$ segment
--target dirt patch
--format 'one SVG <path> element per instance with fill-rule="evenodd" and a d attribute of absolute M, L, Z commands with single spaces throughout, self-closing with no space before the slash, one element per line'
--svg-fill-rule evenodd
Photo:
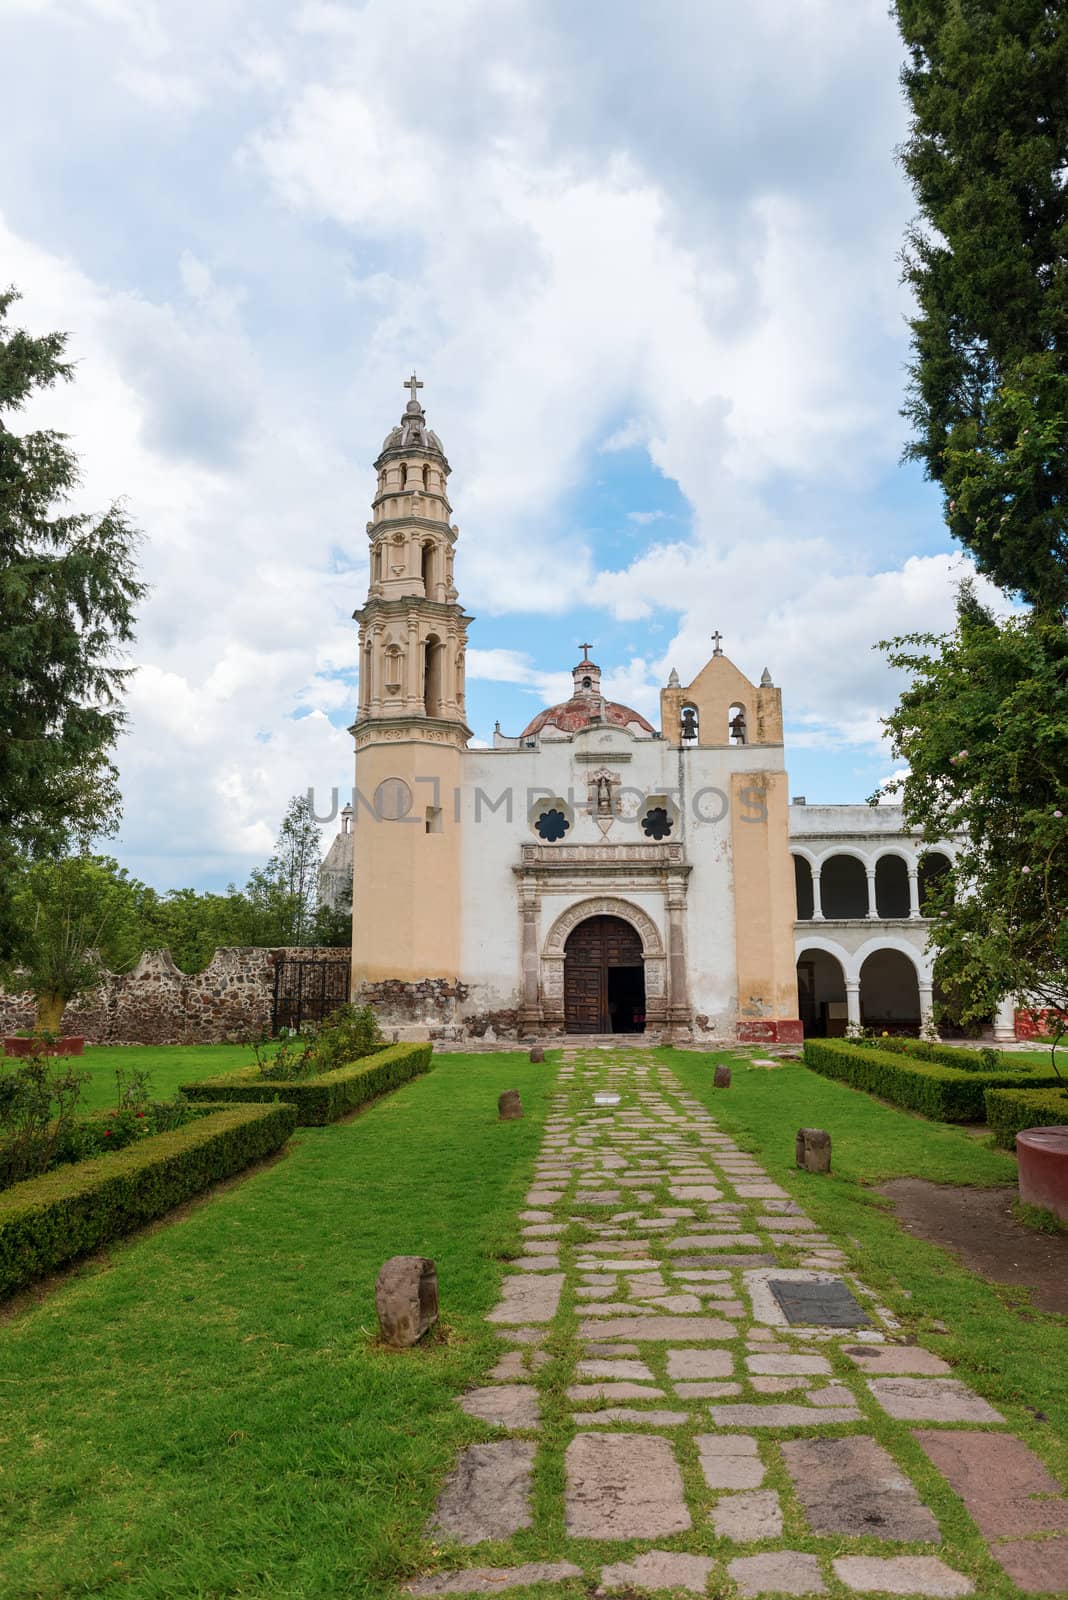
<path fill-rule="evenodd" d="M 912 1178 L 901 1178 L 879 1185 L 877 1190 L 892 1201 L 898 1222 L 912 1234 L 950 1249 L 968 1269 L 993 1282 L 1027 1286 L 1032 1290 L 1033 1304 L 1041 1310 L 1068 1315 L 1068 1234 L 1048 1235 L 1033 1230 L 1016 1221 L 1010 1209 L 1018 1194 L 1014 1187 L 982 1188 L 949 1186 Z"/>

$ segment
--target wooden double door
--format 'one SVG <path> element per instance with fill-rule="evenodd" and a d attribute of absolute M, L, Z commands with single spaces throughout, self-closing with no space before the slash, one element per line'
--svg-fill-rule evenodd
<path fill-rule="evenodd" d="M 624 1033 L 645 1031 L 645 992 L 643 953 L 639 934 L 626 920 L 611 916 L 593 916 L 580 923 L 569 936 L 565 946 L 564 975 L 565 1003 L 565 1026 L 568 1033 Z"/>

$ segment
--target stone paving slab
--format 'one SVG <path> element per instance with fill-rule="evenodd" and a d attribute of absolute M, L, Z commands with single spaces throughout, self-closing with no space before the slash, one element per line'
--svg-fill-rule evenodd
<path fill-rule="evenodd" d="M 734 1360 L 732 1352 L 721 1349 L 672 1349 L 667 1351 L 667 1371 L 670 1378 L 691 1380 L 729 1377 L 733 1374 Z"/>
<path fill-rule="evenodd" d="M 564 1282 L 564 1273 L 541 1274 L 518 1274 L 505 1278 L 502 1284 L 502 1297 L 498 1304 L 487 1316 L 490 1323 L 549 1323 L 556 1314 Z"/>
<path fill-rule="evenodd" d="M 1061 1486 L 1026 1444 L 1009 1434 L 965 1431 L 915 1430 L 913 1436 L 962 1500 L 984 1537 L 1068 1532 L 1068 1498 L 1037 1499 L 1033 1496 L 1062 1496 Z"/>
<path fill-rule="evenodd" d="M 860 1369 L 872 1376 L 897 1375 L 935 1376 L 949 1375 L 951 1369 L 944 1359 L 919 1346 L 886 1344 L 879 1346 L 843 1346 L 843 1353 Z"/>
<path fill-rule="evenodd" d="M 724 1495 L 711 1507 L 711 1520 L 718 1535 L 739 1543 L 748 1543 L 779 1538 L 784 1528 L 779 1496 L 773 1490 L 752 1490 Z"/>
<path fill-rule="evenodd" d="M 581 1569 L 570 1562 L 534 1562 L 511 1568 L 489 1567 L 469 1568 L 459 1572 L 435 1575 L 421 1579 L 407 1586 L 404 1592 L 415 1596 L 507 1594 L 508 1590 L 530 1585 L 554 1583 L 582 1576 Z"/>
<path fill-rule="evenodd" d="M 646 1425 L 650 1427 L 678 1427 L 690 1422 L 690 1414 L 684 1411 L 650 1409 L 645 1411 L 632 1407 L 607 1407 L 601 1410 L 592 1412 L 575 1412 L 572 1419 L 576 1425 L 581 1427 L 604 1426 L 618 1422 Z"/>
<path fill-rule="evenodd" d="M 616 1321 L 602 1322 L 587 1320 L 579 1324 L 579 1337 L 586 1340 L 621 1339 L 643 1342 L 661 1341 L 686 1342 L 722 1341 L 736 1339 L 737 1331 L 731 1323 L 716 1317 L 677 1317 L 666 1315 L 662 1316 L 634 1316 Z"/>
<path fill-rule="evenodd" d="M 652 1550 L 633 1559 L 606 1566 L 601 1571 L 601 1590 L 611 1591 L 636 1585 L 645 1590 L 670 1590 L 673 1595 L 680 1593 L 706 1594 L 708 1581 L 717 1564 L 711 1559 L 679 1552 Z"/>
<path fill-rule="evenodd" d="M 753 1404 L 742 1403 L 709 1407 L 710 1413 L 717 1426 L 764 1427 L 827 1426 L 835 1423 L 859 1420 L 861 1413 L 855 1406 L 838 1406 L 819 1408 L 787 1403 Z"/>
<path fill-rule="evenodd" d="M 487 1539 L 504 1539 L 533 1524 L 530 1503 L 531 1478 L 535 1451 L 534 1442 L 508 1440 L 467 1446 L 460 1454 L 439 1495 L 431 1530 L 449 1537 L 464 1545 L 475 1545 Z"/>
<path fill-rule="evenodd" d="M 534 1429 L 540 1424 L 540 1405 L 538 1391 L 532 1384 L 498 1384 L 475 1389 L 461 1396 L 459 1403 L 465 1413 L 493 1425 L 513 1429 Z"/>
<path fill-rule="evenodd" d="M 707 1434 L 697 1436 L 696 1440 L 702 1472 L 709 1487 L 714 1490 L 741 1490 L 758 1488 L 763 1482 L 766 1470 L 758 1455 L 758 1444 L 755 1438 L 737 1434 Z"/>
<path fill-rule="evenodd" d="M 939 1541 L 939 1527 L 933 1515 L 921 1501 L 915 1487 L 884 1448 L 868 1436 L 861 1435 L 838 1439 L 812 1438 L 785 1441 L 780 1449 L 812 1532 L 874 1537 L 905 1542 Z"/>
<path fill-rule="evenodd" d="M 652 1383 L 654 1379 L 653 1373 L 644 1362 L 634 1359 L 596 1359 L 581 1359 L 577 1364 L 576 1372 L 582 1377 L 616 1380 L 627 1380 Z"/>
<path fill-rule="evenodd" d="M 664 1391 L 660 1388 L 653 1386 L 624 1381 L 617 1382 L 602 1381 L 587 1383 L 575 1384 L 568 1387 L 566 1393 L 568 1400 L 574 1402 L 587 1402 L 601 1399 L 618 1401 L 655 1399 L 662 1400 L 666 1398 Z"/>
<path fill-rule="evenodd" d="M 1068 1538 L 1060 1537 L 1042 1541 L 1011 1540 L 990 1546 L 990 1553 L 1019 1589 L 1028 1594 L 1068 1595 Z"/>
<path fill-rule="evenodd" d="M 845 1556 L 833 1560 L 832 1564 L 835 1575 L 848 1588 L 860 1593 L 871 1592 L 893 1595 L 933 1597 L 937 1600 L 950 1600 L 973 1593 L 974 1586 L 970 1579 L 954 1571 L 938 1558 L 926 1556 L 901 1556 L 886 1558 L 871 1556 Z"/>
<path fill-rule="evenodd" d="M 755 1597 L 767 1594 L 786 1595 L 818 1595 L 827 1593 L 817 1557 L 806 1553 L 786 1550 L 736 1558 L 728 1563 L 727 1571 L 738 1587 L 739 1596 Z"/>
<path fill-rule="evenodd" d="M 874 1398 L 892 1418 L 908 1421 L 969 1422 L 1003 1422 L 1004 1418 L 987 1402 L 958 1380 L 943 1378 L 886 1377 L 869 1380 L 868 1386 Z"/>
<path fill-rule="evenodd" d="M 691 1520 L 684 1496 L 682 1478 L 671 1444 L 665 1439 L 647 1435 L 579 1433 L 568 1446 L 565 1455 L 566 1478 L 565 1523 L 568 1534 L 576 1538 L 611 1539 L 656 1538 L 690 1529 Z"/>

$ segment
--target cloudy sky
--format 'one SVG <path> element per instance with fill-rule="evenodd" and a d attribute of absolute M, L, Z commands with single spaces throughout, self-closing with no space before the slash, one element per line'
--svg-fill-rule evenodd
<path fill-rule="evenodd" d="M 650 715 L 672 664 L 686 681 L 708 657 L 712 630 L 751 678 L 767 666 L 784 691 L 791 787 L 815 803 L 864 799 L 892 766 L 878 725 L 898 687 L 872 645 L 887 633 L 944 626 L 964 563 L 943 530 L 937 493 L 900 462 L 907 306 L 896 257 L 913 205 L 892 155 L 905 130 L 898 38 L 880 0 L 443 0 L 286 4 L 279 0 L 2 0 L 6 152 L 0 168 L 0 277 L 23 290 L 18 320 L 33 330 L 68 329 L 78 382 L 40 404 L 30 420 L 68 429 L 84 464 L 83 505 L 98 510 L 120 495 L 144 533 L 143 572 L 153 591 L 142 612 L 120 769 L 127 811 L 115 853 L 156 886 L 222 886 L 265 858 L 289 796 L 350 785 L 356 606 L 366 591 L 371 462 L 406 400 L 401 381 L 414 366 L 451 463 L 460 597 L 477 619 L 468 658 L 470 719 L 477 738 L 514 731 L 567 687 L 578 640 L 592 639 L 610 692 Z"/>

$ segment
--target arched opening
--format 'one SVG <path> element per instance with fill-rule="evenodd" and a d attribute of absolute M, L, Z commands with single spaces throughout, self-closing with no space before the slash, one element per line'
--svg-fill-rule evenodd
<path fill-rule="evenodd" d="M 645 1029 L 645 982 L 643 949 L 640 935 L 630 923 L 618 916 L 592 916 L 579 923 L 568 937 L 564 949 L 564 1002 L 566 1031 L 570 1033 L 639 1033 Z"/>
<path fill-rule="evenodd" d="M 442 665 L 443 645 L 435 635 L 430 635 L 427 639 L 425 647 L 424 682 L 424 709 L 426 717 L 438 717 L 441 713 L 442 679 Z"/>
<path fill-rule="evenodd" d="M 400 468 L 400 485 L 402 489 L 406 488 L 407 482 L 407 475 L 408 471 L 407 464 L 402 462 Z"/>
<path fill-rule="evenodd" d="M 424 594 L 429 599 L 435 598 L 433 590 L 433 574 L 434 548 L 432 544 L 428 542 L 422 546 L 421 555 L 421 574 L 424 587 Z"/>
<path fill-rule="evenodd" d="M 680 738 L 685 743 L 697 743 L 699 736 L 699 711 L 694 705 L 686 705 L 681 708 L 680 715 Z"/>
<path fill-rule="evenodd" d="M 855 856 L 837 855 L 823 862 L 821 872 L 821 900 L 824 917 L 830 919 L 849 919 L 866 918 L 868 909 L 867 875 L 864 863 Z"/>
<path fill-rule="evenodd" d="M 728 714 L 728 742 L 733 745 L 745 745 L 748 741 L 746 708 L 740 704 L 735 704 L 730 707 Z"/>
<path fill-rule="evenodd" d="M 803 950 L 797 961 L 799 1008 L 805 1037 L 843 1037 L 847 1030 L 847 1006 L 845 980 L 841 964 L 833 955 L 820 949 Z"/>
<path fill-rule="evenodd" d="M 422 483 L 424 491 L 429 490 L 429 466 L 424 463 L 422 470 Z"/>
<path fill-rule="evenodd" d="M 811 867 L 805 856 L 793 855 L 794 862 L 797 916 L 797 920 L 812 920 L 814 913 L 814 893 Z"/>
<path fill-rule="evenodd" d="M 379 584 L 382 580 L 383 574 L 383 553 L 381 545 L 375 547 L 373 555 L 373 581 Z"/>
<path fill-rule="evenodd" d="M 946 880 L 951 868 L 951 863 L 946 855 L 937 851 L 925 852 L 920 861 L 918 872 L 918 886 L 921 916 L 934 917 L 942 907 L 946 889 Z"/>
<path fill-rule="evenodd" d="M 995 1020 L 993 1011 L 965 1023 L 962 1013 L 965 1000 L 969 997 L 966 987 L 946 976 L 944 960 L 939 955 L 934 964 L 932 997 L 935 1025 L 940 1036 L 951 1039 L 980 1038 L 992 1030 Z"/>
<path fill-rule="evenodd" d="M 885 919 L 905 919 L 909 918 L 910 904 L 908 870 L 905 861 L 897 855 L 885 855 L 876 862 L 876 906 L 878 917 Z"/>
<path fill-rule="evenodd" d="M 878 1032 L 918 1036 L 920 1029 L 920 1003 L 917 973 L 912 960 L 900 950 L 882 949 L 873 952 L 864 962 L 860 974 L 860 1003 L 862 1024 Z"/>

